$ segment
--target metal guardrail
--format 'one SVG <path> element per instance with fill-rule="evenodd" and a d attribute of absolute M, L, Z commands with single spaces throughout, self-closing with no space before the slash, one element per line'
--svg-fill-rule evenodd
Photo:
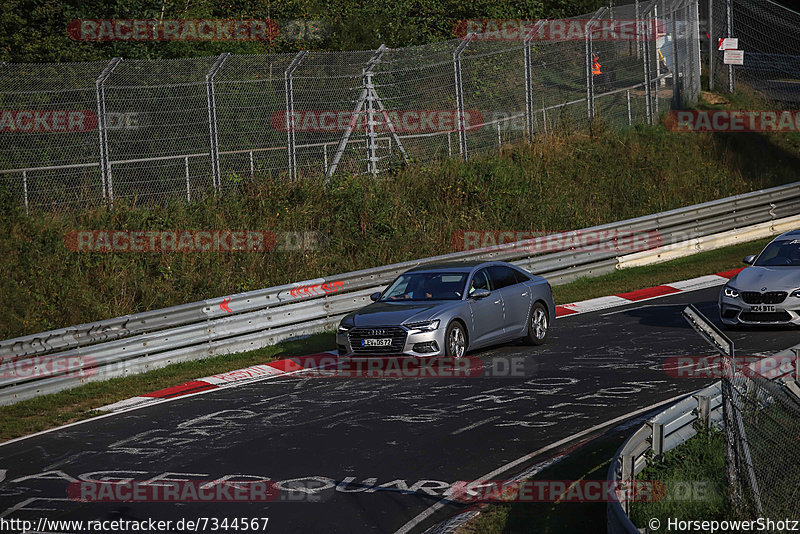
<path fill-rule="evenodd" d="M 652 418 L 631 436 L 615 454 L 608 471 L 608 480 L 614 482 L 634 479 L 645 468 L 650 452 L 659 455 L 671 450 L 688 440 L 696 434 L 695 422 L 700 421 L 707 427 L 720 425 L 723 419 L 721 384 L 718 382 L 695 393 Z M 640 530 L 629 520 L 629 502 L 612 501 L 607 505 L 607 530 L 609 534 L 640 534 Z"/>
<path fill-rule="evenodd" d="M 727 423 L 725 419 L 725 403 L 722 380 L 694 393 L 651 418 L 622 445 L 613 458 L 607 474 L 607 481 L 615 483 L 633 480 L 646 466 L 650 455 L 659 456 L 679 446 L 697 434 L 697 422 L 704 428 L 724 428 Z M 732 357 L 734 353 L 733 343 L 691 304 L 683 312 L 684 317 L 696 331 L 723 355 Z M 607 533 L 612 534 L 637 534 L 641 532 L 629 518 L 629 501 L 612 501 L 607 504 Z M 792 370 L 800 377 L 800 347 L 776 353 L 778 359 L 795 353 L 794 369 L 782 369 L 774 373 L 770 380 L 780 383 L 790 391 L 798 385 L 791 377 Z M 729 424 L 740 424 L 734 418 Z"/>
<path fill-rule="evenodd" d="M 368 295 L 379 290 L 399 274 L 415 266 L 442 261 L 485 259 L 510 261 L 557 284 L 614 271 L 621 253 L 616 239 L 621 233 L 656 232 L 664 245 L 781 218 L 800 213 L 800 182 L 632 219 L 603 225 L 579 231 L 610 236 L 590 250 L 565 249 L 543 254 L 539 248 L 543 241 L 534 239 L 416 260 L 201 301 L 0 341 L 0 358 L 32 358 L 31 375 L 0 378 L 0 406 L 77 386 L 89 381 L 105 379 L 151 370 L 168 364 L 255 349 L 292 337 L 333 328 L 342 316 L 368 303 Z M 70 368 L 59 373 L 40 373 L 37 368 L 55 360 L 73 362 Z"/>

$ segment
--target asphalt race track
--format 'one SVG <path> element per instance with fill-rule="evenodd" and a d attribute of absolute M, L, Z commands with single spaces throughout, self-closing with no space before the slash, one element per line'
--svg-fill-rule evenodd
<path fill-rule="evenodd" d="M 692 301 L 708 316 L 715 318 L 718 287 L 557 319 L 547 345 L 533 348 L 514 343 L 473 354 L 502 374 L 505 363 L 521 362 L 525 372 L 512 376 L 404 379 L 284 378 L 218 390 L 72 426 L 0 447 L 0 507 L 0 518 L 125 519 L 270 518 L 266 532 L 374 532 L 419 531 L 464 508 L 450 503 L 417 524 L 414 519 L 439 500 L 456 481 L 477 479 L 495 471 L 494 479 L 507 478 L 532 464 L 522 461 L 506 472 L 497 470 L 537 449 L 640 408 L 704 387 L 709 380 L 671 378 L 662 368 L 669 356 L 713 354 L 710 348 L 679 316 L 683 307 Z M 66 497 L 70 479 L 132 478 L 140 481 L 154 478 L 215 480 L 234 475 L 233 480 L 266 478 L 279 482 L 280 494 L 275 502 L 169 503 L 82 503 Z M 797 330 L 733 332 L 738 356 L 783 350 L 799 342 Z"/>

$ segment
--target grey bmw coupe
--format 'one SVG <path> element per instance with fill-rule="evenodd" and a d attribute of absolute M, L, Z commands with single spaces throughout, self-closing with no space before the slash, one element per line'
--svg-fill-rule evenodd
<path fill-rule="evenodd" d="M 800 325 L 800 230 L 794 230 L 780 235 L 768 244 L 760 254 L 744 257 L 744 263 L 751 265 L 738 273 L 723 287 L 719 297 L 719 310 L 722 323 L 730 328 L 742 325 Z"/>
<path fill-rule="evenodd" d="M 533 345 L 544 343 L 556 312 L 550 285 L 546 280 L 508 263 L 492 261 L 488 262 L 458 262 L 433 264 L 417 267 L 402 274 L 382 292 L 371 295 L 373 303 L 343 318 L 338 328 L 337 341 L 339 355 L 405 355 L 422 357 L 441 356 L 460 358 L 468 351 L 520 338 Z"/>

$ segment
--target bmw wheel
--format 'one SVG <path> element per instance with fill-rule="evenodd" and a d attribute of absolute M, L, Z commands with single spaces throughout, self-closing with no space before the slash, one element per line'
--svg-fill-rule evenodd
<path fill-rule="evenodd" d="M 447 328 L 445 336 L 445 356 L 453 358 L 460 358 L 465 355 L 467 347 L 466 334 L 463 326 L 460 322 L 454 321 Z"/>
<path fill-rule="evenodd" d="M 532 308 L 529 317 L 528 332 L 524 339 L 527 344 L 534 345 L 542 345 L 546 340 L 549 329 L 549 316 L 545 307 L 541 302 L 536 302 Z"/>

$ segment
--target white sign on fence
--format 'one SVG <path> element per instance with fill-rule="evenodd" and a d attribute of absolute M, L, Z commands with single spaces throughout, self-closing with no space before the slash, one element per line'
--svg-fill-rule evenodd
<path fill-rule="evenodd" d="M 718 43 L 718 50 L 734 50 L 738 49 L 738 38 L 732 38 L 719 38 Z"/>
<path fill-rule="evenodd" d="M 743 65 L 744 51 L 740 50 L 725 50 L 724 53 L 723 63 L 727 65 Z"/>

